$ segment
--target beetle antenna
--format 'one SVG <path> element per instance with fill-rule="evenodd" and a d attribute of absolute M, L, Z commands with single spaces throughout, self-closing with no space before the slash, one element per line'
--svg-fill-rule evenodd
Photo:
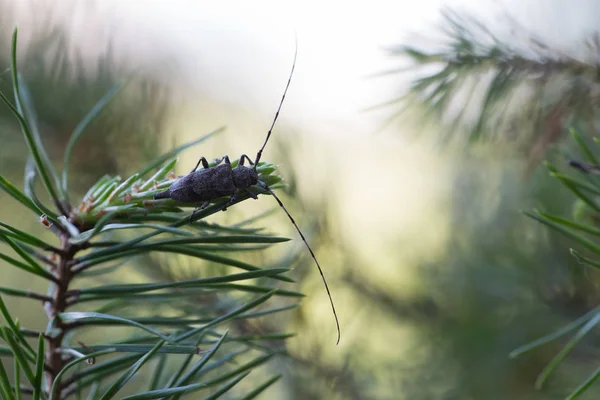
<path fill-rule="evenodd" d="M 278 117 L 284 101 L 294 73 L 297 55 L 298 46 L 297 45 L 297 35 L 295 41 L 295 50 L 293 63 L 291 71 L 282 97 L 280 103 L 265 140 L 261 148 L 257 153 L 256 159 L 254 163 L 254 170 L 256 170 L 261 157 L 263 151 L 270 137 Z"/>
<path fill-rule="evenodd" d="M 314 253 L 300 229 L 295 221 L 282 202 L 268 186 L 264 182 L 258 181 L 258 183 L 261 187 L 267 191 L 275 198 L 279 205 L 285 212 L 301 237 L 304 243 L 308 249 L 318 269 L 327 292 L 333 313 L 335 319 L 337 331 L 337 339 L 336 346 L 339 342 L 341 337 L 341 332 L 338 318 L 332 297 L 326 280 L 321 267 Z"/>

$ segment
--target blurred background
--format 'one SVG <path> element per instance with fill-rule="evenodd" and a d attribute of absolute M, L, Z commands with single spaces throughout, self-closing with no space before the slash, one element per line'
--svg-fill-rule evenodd
<path fill-rule="evenodd" d="M 592 135 L 598 127 L 599 1 L 437 1 L 301 2 L 253 1 L 199 2 L 191 1 L 0 1 L 0 88 L 10 93 L 10 32 L 19 25 L 21 70 L 35 104 L 43 139 L 53 160 L 60 166 L 68 135 L 89 109 L 115 84 L 130 80 L 126 88 L 78 144 L 72 164 L 79 173 L 71 179 L 79 196 L 104 173 L 126 176 L 150 158 L 225 125 L 226 131 L 181 156 L 176 171 L 184 175 L 200 157 L 253 155 L 264 140 L 290 72 L 297 35 L 298 61 L 288 96 L 263 159 L 279 164 L 288 186 L 282 196 L 323 264 L 340 317 L 343 341 L 335 347 L 335 326 L 318 273 L 298 239 L 268 251 L 269 261 L 298 251 L 297 288 L 307 295 L 302 307 L 280 322 L 299 334 L 287 343 L 290 357 L 277 359 L 270 367 L 286 376 L 261 397 L 268 399 L 562 399 L 598 366 L 600 336 L 592 333 L 579 345 L 542 391 L 534 390 L 534 379 L 565 342 L 550 344 L 515 360 L 508 359 L 510 351 L 579 317 L 599 303 L 598 274 L 575 263 L 568 251 L 571 242 L 520 213 L 535 206 L 570 217 L 575 200 L 549 177 L 541 162 L 547 158 L 562 166 L 572 150 L 567 128 L 573 125 Z M 17 125 L 4 107 L 0 111 L 0 171 L 15 183 L 21 182 L 27 150 Z M 258 221 L 275 233 L 298 237 L 275 202 L 264 197 L 214 217 L 232 223 L 273 209 L 267 220 Z M 0 220 L 40 230 L 6 195 L 1 194 Z M 8 303 L 21 321 L 46 320 L 42 310 L 15 301 Z M 1 275 L 5 285 L 43 288 L 43 282 L 30 283 L 13 273 Z M 597 398 L 600 388 L 594 387 L 583 398 Z"/>

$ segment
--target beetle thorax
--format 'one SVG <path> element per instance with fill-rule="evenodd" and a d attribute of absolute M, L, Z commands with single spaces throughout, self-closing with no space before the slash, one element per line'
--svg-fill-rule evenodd
<path fill-rule="evenodd" d="M 233 174 L 233 178 L 234 184 L 237 188 L 247 188 L 258 183 L 258 173 L 252 168 L 247 167 L 245 166 L 239 165 L 232 170 Z"/>

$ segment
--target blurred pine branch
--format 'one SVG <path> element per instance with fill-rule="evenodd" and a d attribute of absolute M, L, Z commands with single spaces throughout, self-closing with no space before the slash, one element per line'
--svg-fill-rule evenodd
<path fill-rule="evenodd" d="M 600 245 L 598 244 L 600 215 L 600 205 L 598 205 L 598 196 L 600 196 L 600 182 L 596 176 L 600 170 L 598 162 L 600 158 L 600 142 L 594 137 L 592 141 L 575 130 L 571 130 L 571 135 L 578 146 L 581 159 L 570 160 L 569 164 L 574 170 L 578 170 L 578 174 L 566 173 L 550 163 L 545 163 L 550 175 L 563 185 L 566 190 L 571 192 L 576 198 L 572 217 L 565 217 L 541 210 L 526 211 L 526 215 L 572 239 L 578 248 L 571 248 L 570 251 L 582 268 L 600 268 L 600 261 L 596 259 L 600 254 Z M 563 347 L 541 372 L 536 382 L 536 388 L 541 389 L 555 370 L 593 329 L 600 323 L 600 311 L 597 307 L 562 328 L 514 350 L 510 355 L 513 358 L 557 340 L 564 336 L 572 335 Z M 573 400 L 584 392 L 599 378 L 600 374 L 596 371 L 590 377 L 566 397 Z"/>
<path fill-rule="evenodd" d="M 81 48 L 67 33 L 49 7 L 39 4 L 44 11 L 34 15 L 37 23 L 32 25 L 33 32 L 28 32 L 28 39 L 18 53 L 19 72 L 26 86 L 21 92 L 23 103 L 35 98 L 35 106 L 25 111 L 37 123 L 31 128 L 41 131 L 48 156 L 58 167 L 62 167 L 70 138 L 77 136 L 72 134 L 83 128 L 89 133 L 82 137 L 78 144 L 79 151 L 74 151 L 67 158 L 76 174 L 72 175 L 71 190 L 80 193 L 96 179 L 98 168 L 113 175 L 132 165 L 138 165 L 159 155 L 158 141 L 164 131 L 173 107 L 171 90 L 157 78 L 151 70 L 133 70 L 127 63 L 117 59 L 110 45 L 96 57 L 84 57 Z M 0 147 L 0 170 L 14 171 L 25 151 L 19 126 L 8 108 L 4 107 L 0 109 L 0 139 L 4 145 Z M 0 44 L 0 89 L 4 93 L 12 93 L 10 47 L 10 41 Z M 3 24 L 0 33 L 4 37 L 10 37 L 10 19 L 12 4 L 0 1 L 0 20 Z M 107 101 L 101 114 L 97 115 L 92 111 L 103 100 Z"/>
<path fill-rule="evenodd" d="M 399 108 L 389 120 L 394 119 L 408 111 L 420 113 L 422 122 L 441 124 L 442 141 L 457 139 L 471 143 L 475 141 L 515 141 L 525 148 L 532 167 L 541 160 L 548 146 L 562 138 L 565 126 L 575 124 L 591 135 L 595 132 L 600 101 L 600 34 L 594 33 L 580 45 L 566 51 L 553 47 L 529 32 L 510 18 L 511 35 L 500 37 L 487 25 L 473 17 L 446 9 L 443 13 L 442 31 L 444 42 L 433 47 L 404 45 L 391 49 L 390 54 L 407 62 L 410 67 L 388 72 L 393 74 L 410 70 L 420 76 L 411 82 L 408 93 L 386 104 Z"/>

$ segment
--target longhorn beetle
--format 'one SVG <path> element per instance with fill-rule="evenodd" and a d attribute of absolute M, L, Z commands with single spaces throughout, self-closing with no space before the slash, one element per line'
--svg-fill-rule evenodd
<path fill-rule="evenodd" d="M 228 155 L 216 160 L 216 165 L 210 167 L 206 157 L 201 157 L 192 171 L 172 184 L 167 190 L 156 194 L 154 199 L 164 199 L 168 198 L 185 203 L 196 203 L 203 202 L 201 206 L 193 211 L 190 217 L 190 221 L 195 212 L 208 206 L 212 200 L 225 196 L 230 196 L 229 201 L 223 206 L 223 211 L 236 200 L 236 195 L 239 190 L 246 192 L 255 200 L 258 196 L 247 189 L 254 185 L 258 185 L 272 196 L 287 215 L 308 249 L 319 271 L 330 301 L 337 328 L 337 344 L 339 344 L 341 333 L 338 318 L 329 288 L 320 265 L 314 253 L 297 224 L 282 202 L 268 186 L 258 178 L 257 167 L 264 149 L 270 137 L 280 112 L 294 72 L 297 54 L 297 45 L 292 68 L 282 98 L 263 145 L 257 153 L 254 163 L 246 154 L 242 154 L 236 167 L 232 168 Z M 249 168 L 243 164 L 247 160 L 250 165 Z M 201 163 L 203 168 L 198 170 Z"/>

